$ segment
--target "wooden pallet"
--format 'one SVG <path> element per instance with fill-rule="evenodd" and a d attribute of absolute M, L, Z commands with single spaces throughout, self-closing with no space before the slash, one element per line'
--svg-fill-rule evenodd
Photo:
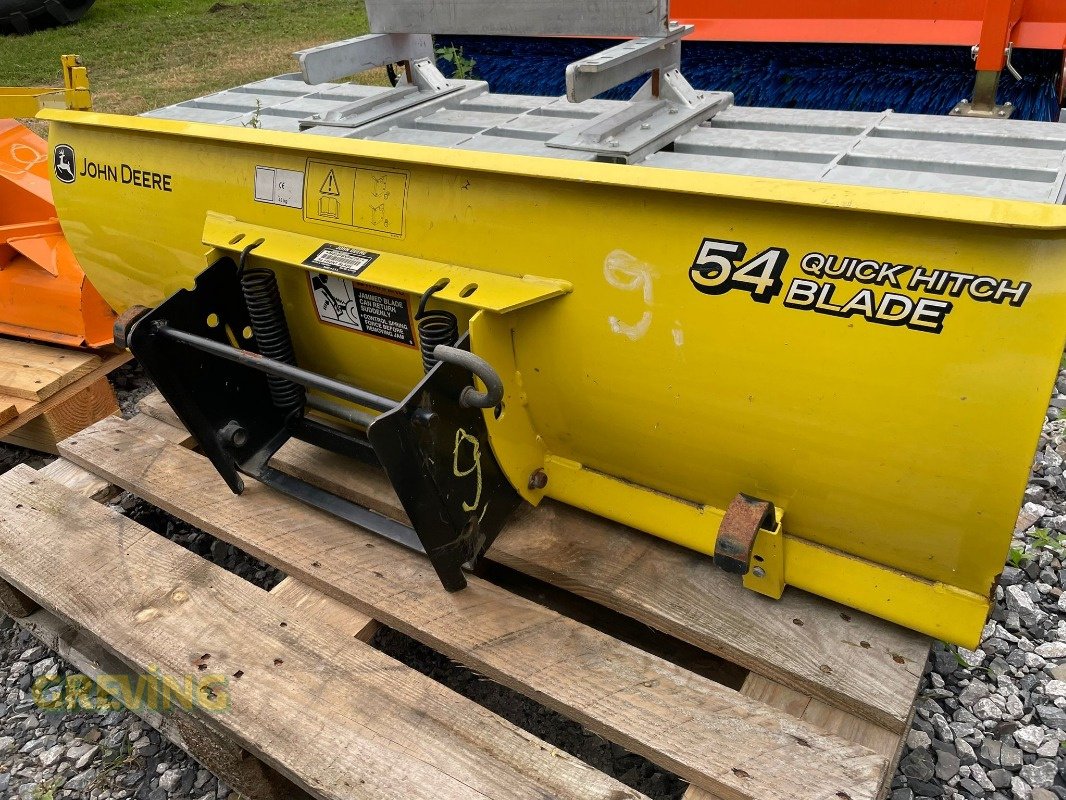
<path fill-rule="evenodd" d="M 376 624 L 385 624 L 562 714 L 691 782 L 688 798 L 855 799 L 885 797 L 928 652 L 927 638 L 791 589 L 779 603 L 745 591 L 701 556 L 566 507 L 549 503 L 514 520 L 488 554 L 500 567 L 456 595 L 444 593 L 425 559 L 250 481 L 244 496 L 232 496 L 206 459 L 185 447 L 188 438 L 166 406 L 154 397 L 134 420 L 106 419 L 59 445 L 64 459 L 40 474 L 22 466 L 0 477 L 0 577 L 10 584 L 4 604 L 29 629 L 77 654 L 79 643 L 93 662 L 138 672 L 153 664 L 178 675 L 205 663 L 229 676 L 230 707 L 224 714 L 191 709 L 154 722 L 249 797 L 542 797 L 628 798 L 641 795 L 371 648 L 365 641 Z M 115 484 L 284 571 L 290 577 L 268 594 L 89 499 L 106 495 Z M 380 474 L 293 442 L 275 457 L 275 465 L 398 518 L 403 514 Z M 658 639 L 655 655 L 640 646 L 648 628 L 670 635 Z M 519 573 L 537 580 L 537 599 L 522 589 Z"/>
<path fill-rule="evenodd" d="M 57 453 L 57 443 L 93 423 L 118 411 L 118 403 L 106 375 L 131 358 L 127 351 L 101 351 L 97 353 L 0 337 L 0 441 L 44 452 Z"/>

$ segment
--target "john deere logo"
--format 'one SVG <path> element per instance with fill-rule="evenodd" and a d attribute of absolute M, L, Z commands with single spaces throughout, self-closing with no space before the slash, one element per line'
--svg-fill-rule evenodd
<path fill-rule="evenodd" d="M 72 147 L 66 144 L 56 145 L 54 152 L 54 173 L 57 179 L 66 184 L 72 184 L 76 181 L 75 162 L 75 154 Z"/>

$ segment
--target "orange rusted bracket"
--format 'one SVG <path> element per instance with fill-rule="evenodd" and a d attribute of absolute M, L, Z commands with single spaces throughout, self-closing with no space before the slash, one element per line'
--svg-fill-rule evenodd
<path fill-rule="evenodd" d="M 49 180 L 49 150 L 45 141 L 14 120 L 0 120 L 0 334 L 20 336 L 63 345 L 99 347 L 111 344 L 114 314 L 88 280 L 70 249 L 58 221 Z"/>
<path fill-rule="evenodd" d="M 739 493 L 731 502 L 724 515 L 717 534 L 713 559 L 715 564 L 726 572 L 742 575 L 746 575 L 751 567 L 752 553 L 757 535 L 761 529 L 773 531 L 777 525 L 774 507 L 771 503 Z"/>

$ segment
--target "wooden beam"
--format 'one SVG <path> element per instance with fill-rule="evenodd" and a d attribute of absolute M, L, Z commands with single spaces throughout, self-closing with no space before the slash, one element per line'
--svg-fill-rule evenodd
<path fill-rule="evenodd" d="M 22 465 L 0 476 L 0 575 L 62 620 L 100 640 L 137 674 L 152 666 L 179 680 L 212 675 L 213 695 L 197 690 L 218 704 L 194 701 L 188 709 L 196 720 L 225 735 L 312 794 L 325 800 L 376 799 L 506 798 L 550 795 L 599 800 L 642 796 L 446 688 L 329 625 L 317 625 L 266 592 L 118 514 L 55 483 Z M 166 444 L 193 458 L 200 458 L 176 445 Z"/>
<path fill-rule="evenodd" d="M 194 525 L 279 568 L 307 584 L 566 715 L 598 733 L 700 786 L 730 797 L 801 800 L 846 791 L 853 800 L 875 797 L 886 759 L 654 657 L 473 577 L 466 591 L 444 593 L 426 559 L 248 480 L 244 495 L 232 496 L 206 459 L 112 417 L 62 444 L 64 456 Z"/>
<path fill-rule="evenodd" d="M 4 581 L 0 580 L 0 611 L 15 619 L 26 617 L 38 610 L 39 605 L 17 589 Z"/>
<path fill-rule="evenodd" d="M 59 457 L 38 471 L 42 474 L 82 496 L 90 498 L 99 502 L 103 502 L 121 491 L 118 487 L 73 463 Z"/>
<path fill-rule="evenodd" d="M 286 577 L 269 593 L 282 601 L 294 612 L 298 612 L 308 618 L 334 627 L 346 634 L 365 643 L 369 643 L 381 626 L 373 619 L 291 577 Z"/>
<path fill-rule="evenodd" d="M 118 412 L 119 408 L 114 390 L 106 377 L 99 377 L 89 384 L 23 423 L 3 438 L 4 442 L 42 452 L 57 453 L 57 443 L 104 417 Z"/>
<path fill-rule="evenodd" d="M 885 756 L 893 766 L 896 762 L 902 736 L 839 709 L 834 708 L 801 693 L 751 672 L 745 681 L 741 691 L 745 696 L 762 701 L 791 715 L 817 725 L 828 731 L 867 747 Z M 684 800 L 723 800 L 719 796 L 696 787 L 689 787 L 684 796 Z M 893 774 L 893 770 L 886 770 L 880 796 L 884 796 Z"/>
<path fill-rule="evenodd" d="M 99 356 L 88 352 L 60 347 L 38 344 L 16 339 L 0 338 L 0 395 L 37 401 L 43 400 L 97 368 L 102 362 Z"/>
<path fill-rule="evenodd" d="M 311 796 L 262 762 L 197 721 L 179 706 L 170 707 L 166 714 L 143 708 L 132 709 L 142 719 L 241 794 L 255 800 L 310 800 Z M 122 675 L 135 686 L 136 676 L 97 640 L 69 625 L 64 624 L 46 610 L 39 609 L 18 622 L 22 627 L 95 681 L 102 675 Z M 335 627 L 364 642 L 369 642 L 379 624 L 291 578 L 286 578 L 270 593 L 289 607 L 291 613 L 301 613 Z M 122 490 L 65 459 L 57 459 L 38 472 L 79 494 L 100 502 Z M 151 429 L 180 443 L 189 438 L 183 431 L 143 415 L 137 417 L 157 423 Z M 0 598 L 3 594 L 6 583 L 0 583 Z"/>
<path fill-rule="evenodd" d="M 39 402 L 26 399 L 16 399 L 12 401 L 18 411 L 18 416 L 0 424 L 0 439 L 6 439 L 16 430 L 38 417 L 53 411 L 101 379 L 105 378 L 109 373 L 129 360 L 133 356 L 127 351 L 121 351 L 106 358 L 103 362 L 77 380 L 63 387 L 47 398 Z M 6 403 L 0 396 L 0 407 Z M 82 398 L 81 403 L 88 398 Z"/>

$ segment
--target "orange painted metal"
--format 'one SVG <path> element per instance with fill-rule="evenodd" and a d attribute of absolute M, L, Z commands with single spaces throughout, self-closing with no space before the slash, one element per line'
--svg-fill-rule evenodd
<path fill-rule="evenodd" d="M 984 14 L 978 51 L 976 58 L 976 70 L 998 72 L 1002 70 L 1006 61 L 1005 50 L 1012 41 L 1012 33 L 1020 18 L 1022 7 L 1022 0 L 988 0 Z"/>
<path fill-rule="evenodd" d="M 99 347 L 111 344 L 114 313 L 88 280 L 70 249 L 57 218 L 49 177 L 48 148 L 46 142 L 27 128 L 13 120 L 0 120 L 0 333 L 65 345 Z"/>
<path fill-rule="evenodd" d="M 995 59 L 1000 66 L 978 66 L 978 69 L 1000 69 L 1007 40 L 1017 48 L 1066 50 L 1066 2 L 1059 0 L 853 0 L 671 0 L 671 18 L 697 27 L 690 39 L 720 41 L 904 44 L 982 46 L 979 58 Z"/>

